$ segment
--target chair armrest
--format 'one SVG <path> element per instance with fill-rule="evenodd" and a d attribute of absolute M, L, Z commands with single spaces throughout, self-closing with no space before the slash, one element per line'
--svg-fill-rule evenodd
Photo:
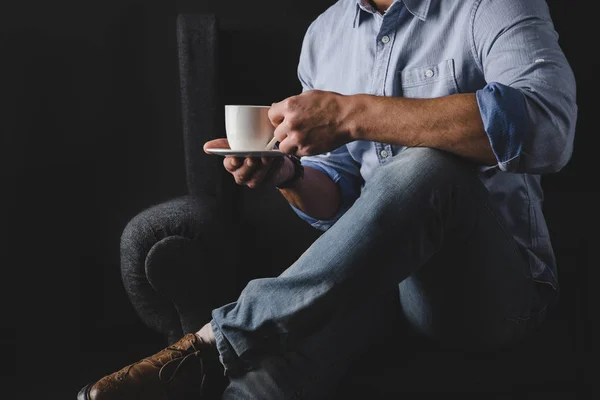
<path fill-rule="evenodd" d="M 200 198 L 188 196 L 184 196 L 150 207 L 132 218 L 125 228 L 121 237 L 121 273 L 126 292 L 135 306 L 144 305 L 143 297 L 147 295 L 143 285 L 149 283 L 153 289 L 174 303 L 180 314 L 184 330 L 192 330 L 202 321 L 207 322 L 212 309 L 232 300 L 235 289 L 235 274 L 239 253 L 239 239 L 229 217 L 221 212 L 216 200 L 209 196 Z"/>

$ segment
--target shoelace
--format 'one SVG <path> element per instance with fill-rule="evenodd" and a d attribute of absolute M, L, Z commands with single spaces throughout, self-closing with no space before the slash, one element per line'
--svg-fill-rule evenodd
<path fill-rule="evenodd" d="M 190 356 L 199 354 L 200 352 L 192 342 L 191 346 L 194 350 L 194 352 L 189 354 L 182 358 L 175 358 L 169 361 L 162 366 L 159 371 L 159 380 L 162 380 L 163 370 L 166 366 L 174 362 L 180 361 L 174 372 L 167 382 L 168 383 L 171 381 L 185 360 Z M 115 377 L 117 381 L 121 381 L 129 372 L 131 368 L 141 362 L 146 361 L 152 363 L 148 357 L 135 363 L 131 364 L 119 371 L 117 373 Z M 182 349 L 169 346 L 164 350 L 175 351 L 182 353 L 187 352 L 187 349 Z M 201 363 L 201 371 L 204 371 L 203 361 L 200 357 Z"/>
<path fill-rule="evenodd" d="M 163 381 L 166 383 L 170 383 L 182 366 L 190 357 L 197 356 L 201 353 L 198 349 L 194 352 L 189 354 L 182 358 L 176 358 L 169 361 L 163 365 L 159 371 L 159 380 Z M 165 380 L 164 375 L 165 368 L 174 363 L 178 363 L 175 368 L 175 369 L 169 378 Z M 202 379 L 204 379 L 204 363 L 202 357 L 200 357 L 200 367 L 201 371 Z"/>

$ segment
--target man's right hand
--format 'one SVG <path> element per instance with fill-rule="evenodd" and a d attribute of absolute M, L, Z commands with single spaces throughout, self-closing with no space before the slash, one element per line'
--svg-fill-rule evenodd
<path fill-rule="evenodd" d="M 291 161 L 284 157 L 248 157 L 244 158 L 232 156 L 226 156 L 223 161 L 225 169 L 232 174 L 237 184 L 246 186 L 250 188 L 255 188 L 263 184 L 277 185 L 291 178 L 294 173 L 294 167 Z M 227 139 L 216 139 L 205 143 L 203 147 L 205 152 L 207 148 L 230 148 Z"/>

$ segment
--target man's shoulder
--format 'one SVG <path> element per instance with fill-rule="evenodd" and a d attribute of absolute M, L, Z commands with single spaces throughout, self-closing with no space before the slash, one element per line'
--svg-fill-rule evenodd
<path fill-rule="evenodd" d="M 502 17 L 507 16 L 519 16 L 525 13 L 529 14 L 532 13 L 536 14 L 541 12 L 543 14 L 548 12 L 547 0 L 529 0 L 525 1 L 519 0 L 471 0 L 474 15 L 485 13 L 489 15 Z"/>
<path fill-rule="evenodd" d="M 333 24 L 338 25 L 341 19 L 352 18 L 356 12 L 357 0 L 338 0 L 332 5 L 315 18 L 311 25 L 312 29 L 324 28 L 326 27 L 330 29 Z"/>

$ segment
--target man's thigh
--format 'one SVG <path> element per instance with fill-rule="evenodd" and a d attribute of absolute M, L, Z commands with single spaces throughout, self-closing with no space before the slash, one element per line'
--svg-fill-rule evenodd
<path fill-rule="evenodd" d="M 400 302 L 405 316 L 414 328 L 432 338 L 452 346 L 471 348 L 491 348 L 508 345 L 523 338 L 537 323 L 545 308 L 534 283 L 525 256 L 504 226 L 503 222 L 490 204 L 484 201 L 480 206 L 475 208 L 476 222 L 466 236 L 447 237 L 441 250 L 408 278 L 400 283 Z"/>

